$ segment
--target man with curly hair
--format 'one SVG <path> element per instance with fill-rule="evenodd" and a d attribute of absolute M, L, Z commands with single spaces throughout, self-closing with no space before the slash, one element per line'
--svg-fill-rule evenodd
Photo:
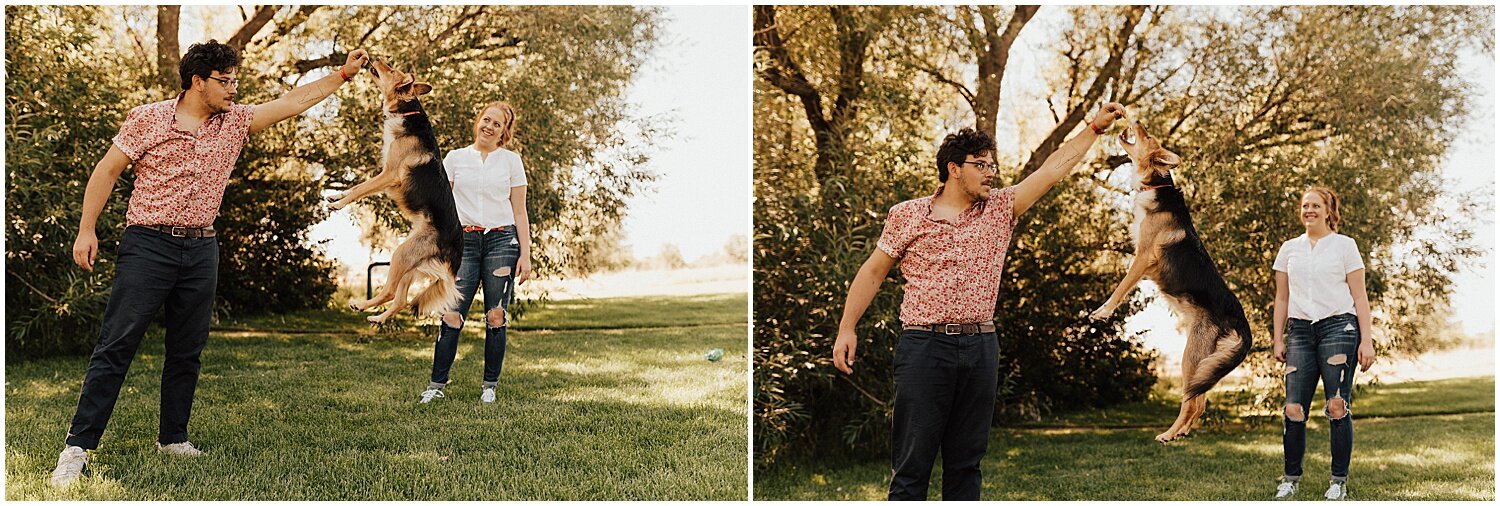
<path fill-rule="evenodd" d="M 335 73 L 294 89 L 277 99 L 260 105 L 235 104 L 240 56 L 234 47 L 213 40 L 190 46 L 179 64 L 182 91 L 175 98 L 131 109 L 108 151 L 91 174 L 85 191 L 79 230 L 73 249 L 74 262 L 90 273 L 99 251 L 94 226 L 123 170 L 134 165 L 135 180 L 126 215 L 127 227 L 120 240 L 115 275 L 97 346 L 93 351 L 66 443 L 49 483 L 60 488 L 77 480 L 88 462 L 87 450 L 96 449 L 114 409 L 125 376 L 145 332 L 155 314 L 165 307 L 165 350 L 161 391 L 158 451 L 175 456 L 196 456 L 203 453 L 188 441 L 188 423 L 200 369 L 199 356 L 207 341 L 217 278 L 218 247 L 213 226 L 229 176 L 249 135 L 308 110 L 331 94 L 360 71 L 370 56 L 362 49 L 353 51 Z"/>
<path fill-rule="evenodd" d="M 906 284 L 899 317 L 903 327 L 893 360 L 896 396 L 893 414 L 891 500 L 926 500 L 931 470 L 939 451 L 943 457 L 943 500 L 979 500 L 982 481 L 979 465 L 987 446 L 998 380 L 998 342 L 993 320 L 1005 255 L 1017 219 L 1078 164 L 1095 140 L 1126 112 L 1119 103 L 1106 103 L 1084 130 L 1048 157 L 1039 169 L 1015 186 L 993 189 L 995 141 L 988 135 L 968 128 L 947 136 L 936 155 L 940 186 L 933 195 L 900 203 L 891 208 L 877 247 L 851 283 L 833 352 L 834 367 L 851 375 L 858 339 L 855 328 L 898 258 Z"/>

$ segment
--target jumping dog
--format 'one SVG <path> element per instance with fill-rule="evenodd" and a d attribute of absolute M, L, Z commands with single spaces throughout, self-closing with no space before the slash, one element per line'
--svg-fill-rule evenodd
<path fill-rule="evenodd" d="M 450 308 L 461 296 L 456 286 L 456 275 L 462 258 L 463 235 L 450 185 L 437 144 L 431 120 L 425 112 L 418 97 L 434 89 L 428 83 L 416 82 L 413 76 L 391 68 L 378 59 L 372 64 L 372 72 L 383 94 L 384 122 L 383 127 L 382 169 L 378 175 L 351 188 L 347 194 L 330 196 L 330 209 L 337 210 L 373 193 L 384 190 L 396 203 L 411 225 L 410 234 L 396 249 L 390 263 L 388 281 L 379 294 L 364 302 L 352 301 L 349 306 L 358 312 L 388 302 L 393 302 L 384 313 L 366 318 L 378 325 L 407 305 L 409 288 L 420 279 L 427 279 L 431 284 L 411 298 L 411 303 L 420 314 L 437 314 Z"/>
<path fill-rule="evenodd" d="M 1154 281 L 1179 319 L 1178 330 L 1188 338 L 1182 364 L 1183 398 L 1178 417 L 1168 430 L 1156 436 L 1157 441 L 1165 443 L 1187 434 L 1206 408 L 1206 392 L 1245 359 L 1252 343 L 1249 324 L 1241 305 L 1216 269 L 1193 225 L 1183 193 L 1175 184 L 1171 171 L 1181 163 L 1179 156 L 1163 148 L 1139 122 L 1132 122 L 1119 137 L 1135 169 L 1137 188 L 1134 203 L 1134 223 L 1135 255 L 1126 275 L 1105 303 L 1089 316 L 1096 320 L 1107 319 L 1143 277 Z"/>

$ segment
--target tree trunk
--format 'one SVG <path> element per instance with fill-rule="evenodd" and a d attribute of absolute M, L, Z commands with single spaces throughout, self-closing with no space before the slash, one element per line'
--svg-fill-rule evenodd
<path fill-rule="evenodd" d="M 984 47 L 974 47 L 975 52 L 978 57 L 978 76 L 973 105 L 978 130 L 994 137 L 996 133 L 1002 81 L 1008 61 L 1009 52 L 1015 40 L 1024 26 L 1036 13 L 1039 7 L 1034 5 L 1016 7 L 1003 32 L 999 32 L 998 21 L 994 15 L 997 10 L 995 6 L 978 6 L 982 19 L 984 32 L 981 37 L 970 37 L 971 40 L 984 40 Z M 966 26 L 965 30 L 973 30 L 973 26 Z"/>
<path fill-rule="evenodd" d="M 167 5 L 157 7 L 157 62 L 159 82 L 171 90 L 179 89 L 181 82 L 178 70 L 181 54 L 178 35 L 179 25 L 180 6 Z"/>
<path fill-rule="evenodd" d="M 847 126 L 855 121 L 858 109 L 855 102 L 863 92 L 864 65 L 869 44 L 874 37 L 861 15 L 848 6 L 828 6 L 837 34 L 836 46 L 839 51 L 839 74 L 836 78 L 837 90 L 830 115 L 823 112 L 823 96 L 810 82 L 785 46 L 776 22 L 776 6 L 758 4 L 754 9 L 754 44 L 757 50 L 765 52 L 771 59 L 767 64 L 757 66 L 757 72 L 764 79 L 784 92 L 799 98 L 814 133 L 817 154 L 813 171 L 820 182 L 836 173 L 836 167 L 847 161 Z"/>

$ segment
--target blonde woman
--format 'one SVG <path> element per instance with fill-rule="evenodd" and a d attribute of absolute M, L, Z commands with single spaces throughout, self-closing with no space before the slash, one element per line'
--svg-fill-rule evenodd
<path fill-rule="evenodd" d="M 1285 363 L 1286 395 L 1284 410 L 1284 474 L 1275 496 L 1280 500 L 1294 496 L 1302 473 L 1308 408 L 1320 379 L 1325 389 L 1325 413 L 1330 421 L 1331 477 L 1326 499 L 1345 499 L 1353 437 L 1351 408 L 1355 360 L 1367 372 L 1376 355 L 1371 337 L 1372 319 L 1364 281 L 1364 265 L 1355 240 L 1337 233 L 1340 218 L 1338 197 L 1328 187 L 1310 187 L 1302 195 L 1298 214 L 1307 233 L 1283 243 L 1274 264 L 1276 291 L 1273 319 L 1273 358 Z"/>
<path fill-rule="evenodd" d="M 483 285 L 486 329 L 482 390 L 480 398 L 483 403 L 493 403 L 506 347 L 507 306 L 513 297 L 514 286 L 531 278 L 529 223 L 525 201 L 527 181 L 520 156 L 506 147 L 515 134 L 516 111 L 505 102 L 490 102 L 480 110 L 473 126 L 475 138 L 473 145 L 451 151 L 445 156 L 444 165 L 451 183 L 460 221 L 464 228 L 464 251 L 457 282 L 463 297 L 459 304 L 443 315 L 436 343 L 430 383 L 421 395 L 420 404 L 443 396 L 457 348 L 459 335 L 478 287 Z"/>

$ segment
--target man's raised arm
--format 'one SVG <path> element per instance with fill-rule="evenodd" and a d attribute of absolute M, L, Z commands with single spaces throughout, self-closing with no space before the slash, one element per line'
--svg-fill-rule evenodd
<path fill-rule="evenodd" d="M 1124 117 L 1126 109 L 1120 104 L 1111 102 L 1103 105 L 1089 125 L 1083 132 L 1068 141 L 1050 155 L 1036 171 L 1017 185 L 1014 207 L 1014 213 L 1017 218 L 1062 179 L 1078 164 L 1098 137 L 1100 132 L 1107 130 L 1115 120 Z"/>
<path fill-rule="evenodd" d="M 368 53 L 363 49 L 357 49 L 349 54 L 345 64 L 340 67 L 338 71 L 308 84 L 295 88 L 281 97 L 269 102 L 255 106 L 253 118 L 250 127 L 250 132 L 255 133 L 281 121 L 302 113 L 328 97 L 345 82 L 358 74 L 369 59 Z"/>

